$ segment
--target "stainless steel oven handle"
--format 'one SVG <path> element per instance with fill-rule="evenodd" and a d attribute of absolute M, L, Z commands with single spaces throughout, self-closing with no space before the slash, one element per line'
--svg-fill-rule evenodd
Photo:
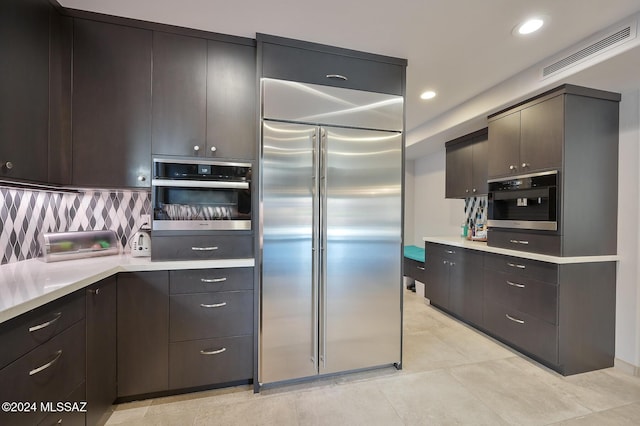
<path fill-rule="evenodd" d="M 215 246 L 209 247 L 195 247 L 195 246 L 191 248 L 193 252 L 194 251 L 211 251 L 218 250 L 219 247 Z"/>

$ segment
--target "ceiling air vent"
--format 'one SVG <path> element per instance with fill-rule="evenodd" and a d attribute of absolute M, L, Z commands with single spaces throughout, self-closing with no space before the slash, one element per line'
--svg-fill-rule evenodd
<path fill-rule="evenodd" d="M 556 60 L 548 65 L 542 68 L 542 79 L 549 77 L 577 64 L 582 63 L 601 53 L 612 49 L 636 37 L 636 20 L 632 22 L 617 28 L 612 32 L 608 32 L 605 36 L 590 40 L 582 44 L 580 48 L 574 49 L 574 53 Z"/>

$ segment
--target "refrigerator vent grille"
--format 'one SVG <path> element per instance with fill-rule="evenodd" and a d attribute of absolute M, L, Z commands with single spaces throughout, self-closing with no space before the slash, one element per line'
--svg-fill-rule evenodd
<path fill-rule="evenodd" d="M 573 53 L 566 56 L 547 65 L 542 68 L 542 79 L 545 79 L 575 65 L 586 62 L 595 56 L 599 54 L 612 49 L 636 37 L 636 20 L 632 22 L 617 28 L 612 32 L 608 32 L 605 37 L 600 37 L 595 40 L 590 40 L 586 46 L 576 49 Z"/>

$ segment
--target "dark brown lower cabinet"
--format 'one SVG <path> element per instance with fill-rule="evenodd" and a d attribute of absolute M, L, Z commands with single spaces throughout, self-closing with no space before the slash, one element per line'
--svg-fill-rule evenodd
<path fill-rule="evenodd" d="M 72 394 L 60 400 L 62 403 L 71 403 L 60 412 L 54 411 L 51 412 L 37 425 L 42 426 L 57 426 L 61 425 L 68 426 L 92 426 L 95 424 L 90 420 L 89 413 L 91 409 L 89 402 L 85 407 L 82 403 L 87 401 L 88 398 L 85 398 L 86 387 L 84 382 L 74 390 Z M 86 408 L 87 412 L 82 411 Z M 71 409 L 66 409 L 68 407 Z"/>
<path fill-rule="evenodd" d="M 165 391 L 168 389 L 169 337 L 169 280 L 167 271 L 155 271 L 153 272 L 134 272 L 118 274 L 117 279 L 117 391 L 119 399 L 133 396 Z"/>
<path fill-rule="evenodd" d="M 427 243 L 425 251 L 426 255 L 425 260 L 425 294 L 432 304 L 445 309 L 468 322 L 478 325 L 482 325 L 483 315 L 482 299 L 483 291 L 482 279 L 483 253 L 439 244 Z"/>
<path fill-rule="evenodd" d="M 94 425 L 104 424 L 112 412 L 112 406 L 117 396 L 117 336 L 116 307 L 117 300 L 116 277 L 112 276 L 92 285 L 86 291 L 86 318 L 87 368 L 86 381 L 87 425 Z"/>

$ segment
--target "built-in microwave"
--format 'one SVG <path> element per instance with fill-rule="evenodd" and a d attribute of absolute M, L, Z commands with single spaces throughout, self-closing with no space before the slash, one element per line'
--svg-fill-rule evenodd
<path fill-rule="evenodd" d="M 552 231 L 558 231 L 558 171 L 554 170 L 509 177 L 502 179 L 488 180 L 488 216 L 487 225 L 491 228 L 503 228 Z"/>
<path fill-rule="evenodd" d="M 252 213 L 251 192 L 252 163 L 248 162 L 216 159 L 155 157 L 153 161 L 152 198 L 153 213 L 152 230 L 157 231 L 241 230 L 250 230 Z"/>

